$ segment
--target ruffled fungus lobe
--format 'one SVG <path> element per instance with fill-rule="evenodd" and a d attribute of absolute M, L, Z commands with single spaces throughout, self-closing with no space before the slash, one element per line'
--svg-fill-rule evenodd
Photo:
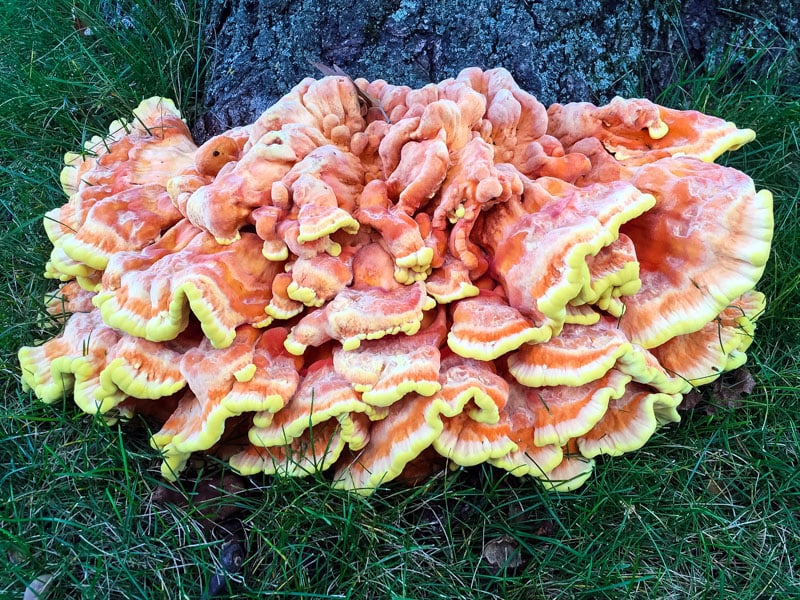
<path fill-rule="evenodd" d="M 769 254 L 773 230 L 772 195 L 766 190 L 757 192 L 751 179 L 737 170 L 682 157 L 661 160 L 643 166 L 634 173 L 631 183 L 655 195 L 657 200 L 653 209 L 625 226 L 622 231 L 633 240 L 640 266 L 641 290 L 626 300 L 626 311 L 620 325 L 631 340 L 648 348 L 660 345 L 674 336 L 694 332 L 713 319 L 732 301 L 753 288 L 763 273 Z"/>
<path fill-rule="evenodd" d="M 45 228 L 54 248 L 45 275 L 63 282 L 46 304 L 64 330 L 49 342 L 19 350 L 23 386 L 47 403 L 71 393 L 81 410 L 111 419 L 139 411 L 158 422 L 152 442 L 163 454 L 162 476 L 176 478 L 193 452 L 215 453 L 243 474 L 270 473 L 298 476 L 328 470 L 335 486 L 367 494 L 390 480 L 415 481 L 446 461 L 453 467 L 489 463 L 518 476 L 533 475 L 549 490 L 573 490 L 589 479 L 597 457 L 639 449 L 662 425 L 677 421 L 682 395 L 743 363 L 766 299 L 753 289 L 763 272 L 772 237 L 771 197 L 740 172 L 712 161 L 753 138 L 753 132 L 712 116 L 617 98 L 602 108 L 586 103 L 544 106 L 517 85 L 506 70 L 469 68 L 453 78 L 417 89 L 338 76 L 304 80 L 252 124 L 226 132 L 196 147 L 172 102 L 154 97 L 141 103 L 130 122 L 115 121 L 104 138 L 92 138 L 79 153 L 67 154 L 60 180 L 69 201 L 46 214 Z"/>
<path fill-rule="evenodd" d="M 530 342 L 544 342 L 550 337 L 550 329 L 537 327 L 512 306 L 508 305 L 500 295 L 484 291 L 479 296 L 462 300 L 457 303 L 452 314 L 453 323 L 448 336 L 448 345 L 453 351 L 462 356 L 487 361 L 493 360 Z"/>
<path fill-rule="evenodd" d="M 580 140 L 594 137 L 618 160 L 635 159 L 648 162 L 664 156 L 692 156 L 711 163 L 727 150 L 734 150 L 755 138 L 755 132 L 748 129 L 740 130 L 732 123 L 695 111 L 681 111 L 659 106 L 645 99 L 624 99 L 616 96 L 607 106 L 597 107 L 589 103 L 555 104 L 548 109 L 548 133 L 555 136 L 567 147 L 571 147 Z"/>
<path fill-rule="evenodd" d="M 280 265 L 265 259 L 260 253 L 261 241 L 253 234 L 244 234 L 234 245 L 224 246 L 217 244 L 211 236 L 193 227 L 184 219 L 159 240 L 138 253 L 122 252 L 115 255 L 104 272 L 99 292 L 93 300 L 108 324 L 133 335 L 156 341 L 173 339 L 187 327 L 191 313 L 198 318 L 205 334 L 216 348 L 231 345 L 239 325 L 259 323 L 264 317 L 264 312 L 270 298 L 272 280 L 280 269 Z"/>
<path fill-rule="evenodd" d="M 103 386 L 102 381 L 110 350 L 120 341 L 120 334 L 104 324 L 98 313 L 94 311 L 86 313 L 75 313 L 68 321 L 61 335 L 38 347 L 23 347 L 18 354 L 22 372 L 23 387 L 31 389 L 43 401 L 49 403 L 56 401 L 66 394 L 72 393 L 76 404 L 88 414 L 107 413 L 126 397 L 114 386 Z"/>
<path fill-rule="evenodd" d="M 96 286 L 95 270 L 104 270 L 109 257 L 120 251 L 139 250 L 150 243 L 181 218 L 165 192 L 168 181 L 191 164 L 197 149 L 173 102 L 162 98 L 151 98 L 142 102 L 133 112 L 133 119 L 114 121 L 105 137 L 96 136 L 85 143 L 80 153 L 67 153 L 60 180 L 69 202 L 45 214 L 45 229 L 54 247 L 45 276 L 65 281 L 77 277 L 82 286 L 90 289 Z"/>
<path fill-rule="evenodd" d="M 566 325 L 559 335 L 539 344 L 527 344 L 508 356 L 508 368 L 511 375 L 522 385 L 534 388 L 544 386 L 580 386 L 603 377 L 616 363 L 618 359 L 631 351 L 631 344 L 616 324 L 615 320 L 606 317 L 597 323 L 585 326 L 579 325 Z"/>

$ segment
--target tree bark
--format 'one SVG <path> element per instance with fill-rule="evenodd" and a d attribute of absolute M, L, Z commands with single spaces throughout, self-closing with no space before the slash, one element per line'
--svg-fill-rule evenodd
<path fill-rule="evenodd" d="M 654 97 L 675 79 L 677 61 L 688 60 L 691 64 L 747 61 L 763 42 L 781 48 L 781 39 L 798 43 L 798 9 L 796 0 L 789 5 L 771 0 L 628 0 L 518 0 L 211 0 L 207 6 L 209 65 L 205 91 L 206 114 L 196 126 L 196 133 L 203 138 L 233 126 L 249 123 L 305 76 L 320 77 L 312 61 L 338 66 L 353 77 L 378 78 L 415 87 L 455 76 L 465 66 L 506 67 L 521 86 L 545 103 L 577 101 L 606 102 L 615 95 Z"/>

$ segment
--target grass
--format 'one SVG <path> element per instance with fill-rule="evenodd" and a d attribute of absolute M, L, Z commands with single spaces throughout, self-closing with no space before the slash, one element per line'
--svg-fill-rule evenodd
<path fill-rule="evenodd" d="M 54 1 L 5 3 L 0 8 L 0 560 L 8 560 L 0 581 L 0 597 L 21 597 L 24 586 L 42 574 L 53 575 L 50 598 L 198 598 L 213 585 L 225 543 L 237 538 L 245 549 L 245 562 L 222 586 L 239 598 L 787 598 L 800 591 L 800 89 L 787 78 L 796 72 L 797 47 L 782 53 L 774 64 L 762 61 L 774 51 L 773 41 L 752 48 L 744 62 L 732 60 L 680 70 L 683 77 L 658 99 L 675 107 L 695 107 L 751 127 L 760 135 L 756 141 L 724 159 L 775 193 L 776 234 L 773 254 L 760 287 L 770 297 L 748 364 L 758 383 L 754 393 L 733 409 L 712 398 L 718 411 L 686 414 L 679 427 L 667 427 L 638 452 L 601 462 L 584 488 L 572 493 L 547 493 L 533 480 L 517 479 L 483 466 L 438 476 L 415 489 L 391 485 L 367 499 L 330 490 L 325 481 L 252 478 L 244 491 L 233 485 L 214 461 L 198 465 L 180 486 L 187 500 L 168 494 L 157 472 L 159 457 L 149 447 L 145 422 L 111 427 L 80 413 L 68 398 L 47 407 L 20 390 L 15 352 L 21 346 L 47 338 L 53 328 L 41 316 L 41 297 L 50 286 L 40 274 L 50 251 L 40 227 L 41 213 L 64 202 L 56 180 L 62 154 L 128 111 L 142 98 L 156 93 L 174 97 L 191 120 L 198 103 L 199 4 L 127 1 L 128 15 L 93 14 L 88 3 L 75 2 L 79 28 L 89 26 L 94 35 L 77 30 L 70 5 Z M 504 547 L 512 554 L 505 564 L 489 564 L 489 542 Z"/>

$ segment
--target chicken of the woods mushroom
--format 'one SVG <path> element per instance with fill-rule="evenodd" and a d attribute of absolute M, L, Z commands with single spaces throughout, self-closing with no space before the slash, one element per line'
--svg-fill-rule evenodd
<path fill-rule="evenodd" d="M 469 68 L 454 78 L 417 89 L 338 76 L 303 80 L 252 124 L 227 131 L 197 147 L 173 102 L 154 97 L 66 158 L 60 181 L 69 201 L 45 215 L 44 227 L 54 247 L 44 275 L 62 283 L 47 304 L 64 325 L 54 339 L 19 351 L 23 385 L 46 403 L 70 393 L 81 410 L 112 420 L 142 412 L 158 422 L 151 443 L 163 453 L 162 475 L 174 480 L 195 452 L 215 454 L 242 474 L 271 473 L 299 476 L 326 470 L 333 485 L 367 494 L 394 478 L 417 480 L 437 469 L 488 463 L 516 475 L 533 475 L 549 489 L 571 490 L 585 483 L 599 454 L 614 456 L 640 448 L 660 426 L 677 421 L 682 395 L 742 364 L 766 299 L 754 287 L 763 273 L 772 240 L 772 197 L 743 173 L 714 163 L 716 157 L 753 139 L 754 132 L 700 112 L 672 110 L 642 99 L 544 106 L 518 86 L 506 70 Z"/>

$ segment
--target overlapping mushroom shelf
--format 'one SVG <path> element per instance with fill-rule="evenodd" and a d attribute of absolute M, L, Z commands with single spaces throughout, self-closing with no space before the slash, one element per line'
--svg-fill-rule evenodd
<path fill-rule="evenodd" d="M 46 215 L 45 227 L 54 247 L 45 274 L 64 283 L 49 302 L 52 313 L 64 315 L 65 327 L 54 340 L 19 351 L 23 382 L 45 403 L 71 393 L 80 409 L 112 419 L 142 411 L 162 424 L 151 440 L 163 453 L 162 475 L 174 479 L 194 452 L 214 453 L 246 475 L 261 472 L 301 476 L 328 469 L 334 485 L 367 493 L 400 475 L 413 480 L 439 467 L 490 463 L 517 475 L 536 475 L 548 488 L 573 489 L 588 479 L 598 454 L 618 455 L 641 447 L 660 425 L 677 421 L 682 394 L 743 363 L 765 297 L 753 289 L 766 266 L 772 234 L 772 199 L 743 173 L 713 163 L 719 155 L 753 139 L 754 132 L 697 112 L 671 110 L 644 100 L 615 99 L 605 107 L 581 103 L 544 107 L 503 71 L 469 68 L 452 79 L 418 89 L 335 76 L 304 80 L 250 126 L 233 129 L 196 147 L 173 102 L 157 97 L 142 102 L 130 122 L 114 121 L 106 137 L 89 140 L 80 153 L 68 154 L 61 181 L 70 201 Z"/>

